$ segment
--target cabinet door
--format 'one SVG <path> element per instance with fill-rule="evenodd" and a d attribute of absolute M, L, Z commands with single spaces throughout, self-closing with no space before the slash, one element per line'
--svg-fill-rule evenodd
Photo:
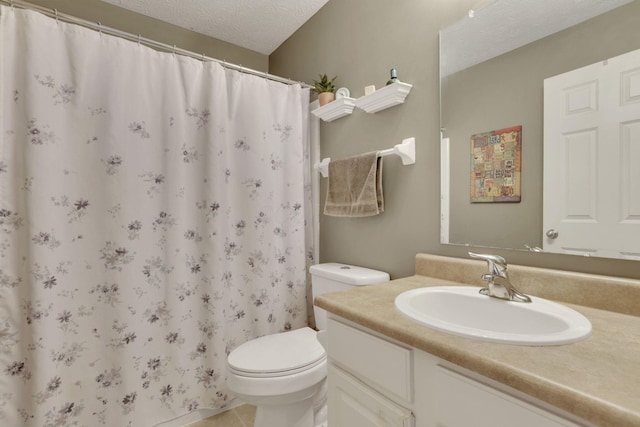
<path fill-rule="evenodd" d="M 535 406 L 445 368 L 438 366 L 435 375 L 435 381 L 437 392 L 433 394 L 435 402 L 434 409 L 434 424 L 438 427 L 514 427 L 579 427 L 578 425 Z"/>
<path fill-rule="evenodd" d="M 328 411 L 329 427 L 414 427 L 414 417 L 411 411 L 398 405 L 362 383 L 341 369 L 329 363 L 328 374 Z"/>

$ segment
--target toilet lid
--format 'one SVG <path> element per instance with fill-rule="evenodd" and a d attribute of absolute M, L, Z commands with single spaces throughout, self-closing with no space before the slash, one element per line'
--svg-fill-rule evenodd
<path fill-rule="evenodd" d="M 230 353 L 228 357 L 228 364 L 232 371 L 252 376 L 273 376 L 279 374 L 289 374 L 293 371 L 299 371 L 317 364 L 326 358 L 326 353 L 316 337 L 316 331 L 306 327 L 297 330 L 265 336 L 244 343 Z"/>

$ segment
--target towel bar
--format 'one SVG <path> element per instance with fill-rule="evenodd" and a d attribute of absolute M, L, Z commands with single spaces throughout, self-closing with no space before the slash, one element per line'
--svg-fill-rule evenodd
<path fill-rule="evenodd" d="M 378 156 L 381 157 L 395 154 L 401 157 L 402 163 L 404 165 L 415 164 L 415 137 L 403 139 L 402 143 L 396 145 L 392 148 L 378 151 Z M 331 160 L 330 158 L 326 158 L 314 165 L 315 169 L 319 171 L 323 177 L 328 177 L 328 167 Z"/>

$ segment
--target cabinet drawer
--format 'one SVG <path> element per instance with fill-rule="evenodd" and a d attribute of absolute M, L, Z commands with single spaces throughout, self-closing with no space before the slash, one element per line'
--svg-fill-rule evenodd
<path fill-rule="evenodd" d="M 329 364 L 328 371 L 329 378 L 328 403 L 329 426 L 373 427 L 414 427 L 415 419 L 411 411 L 398 405 L 370 388 L 336 366 Z"/>
<path fill-rule="evenodd" d="M 413 402 L 412 367 L 412 351 L 341 323 L 333 319 L 328 320 L 328 352 L 330 359 L 366 382 L 382 390 L 382 393 L 408 403 Z"/>

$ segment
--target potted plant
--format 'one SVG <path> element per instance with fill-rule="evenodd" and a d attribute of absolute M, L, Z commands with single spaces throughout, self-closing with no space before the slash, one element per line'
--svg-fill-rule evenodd
<path fill-rule="evenodd" d="M 337 77 L 336 75 L 331 79 L 328 78 L 326 74 L 319 74 L 320 80 L 313 80 L 314 87 L 313 91 L 318 94 L 318 98 L 320 106 L 326 105 L 328 103 L 334 100 L 335 96 L 334 92 L 335 88 L 334 82 Z"/>

